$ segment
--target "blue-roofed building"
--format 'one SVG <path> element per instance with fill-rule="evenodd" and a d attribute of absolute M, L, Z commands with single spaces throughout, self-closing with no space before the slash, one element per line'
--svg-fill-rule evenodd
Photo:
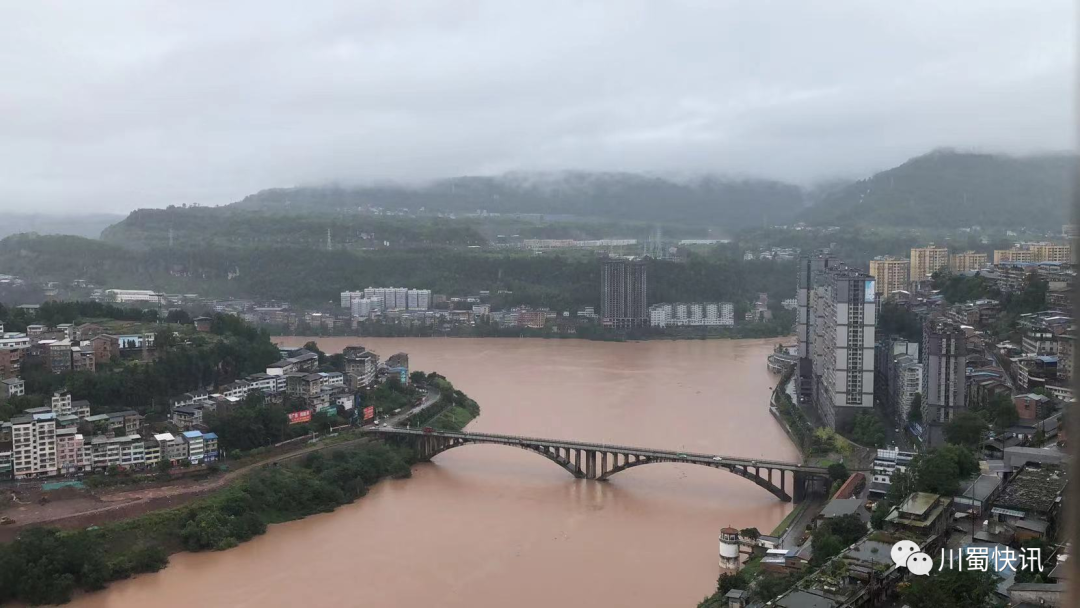
<path fill-rule="evenodd" d="M 202 435 L 204 446 L 204 458 L 205 462 L 212 462 L 217 460 L 219 451 L 218 444 L 218 436 L 214 433 L 205 433 Z"/>
<path fill-rule="evenodd" d="M 189 461 L 193 464 L 198 464 L 202 463 L 205 457 L 205 445 L 202 432 L 195 430 L 182 432 L 182 438 L 187 446 L 187 453 Z"/>

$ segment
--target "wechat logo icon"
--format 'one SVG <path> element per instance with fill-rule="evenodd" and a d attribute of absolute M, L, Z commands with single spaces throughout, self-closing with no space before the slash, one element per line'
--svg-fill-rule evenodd
<path fill-rule="evenodd" d="M 933 563 L 932 558 L 928 555 L 920 550 L 919 546 L 914 542 L 909 540 L 903 540 L 893 545 L 890 555 L 895 564 L 898 566 L 906 567 L 912 573 L 919 576 L 928 575 L 932 569 Z"/>

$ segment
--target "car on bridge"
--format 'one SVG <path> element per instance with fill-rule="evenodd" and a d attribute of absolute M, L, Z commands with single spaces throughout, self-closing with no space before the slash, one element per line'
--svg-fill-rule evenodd
<path fill-rule="evenodd" d="M 680 453 L 676 455 L 680 458 L 688 458 L 688 455 L 684 453 Z"/>

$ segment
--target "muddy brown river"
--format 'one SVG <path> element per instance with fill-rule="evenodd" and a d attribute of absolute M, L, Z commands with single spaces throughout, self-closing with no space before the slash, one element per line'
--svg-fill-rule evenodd
<path fill-rule="evenodd" d="M 225 552 L 173 555 L 166 570 L 110 585 L 105 591 L 82 596 L 73 604 L 81 607 L 154 608 L 222 606 L 367 606 L 379 608 L 554 608 L 691 608 L 714 589 L 718 570 L 718 532 L 723 526 L 756 527 L 767 534 L 792 508 L 752 483 L 725 472 L 704 467 L 668 463 L 633 468 L 602 482 L 575 479 L 547 459 L 510 446 L 477 445 L 454 449 L 415 467 L 412 479 L 380 482 L 365 498 L 330 513 L 271 527 L 264 536 Z M 660 341 L 639 343 L 608 343 L 577 340 L 320 338 L 319 347 L 330 353 L 357 342 L 385 357 L 402 350 L 409 353 L 412 370 L 439 371 L 480 403 L 483 413 L 468 429 L 472 430 L 795 461 L 799 455 L 766 408 L 774 378 L 764 364 L 775 340 Z M 302 345 L 306 338 L 283 338 L 285 344 Z"/>

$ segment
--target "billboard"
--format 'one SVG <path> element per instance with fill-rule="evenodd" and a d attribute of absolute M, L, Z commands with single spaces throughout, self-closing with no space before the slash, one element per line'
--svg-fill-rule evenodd
<path fill-rule="evenodd" d="M 876 281 L 875 279 L 865 280 L 864 303 L 871 303 L 875 302 Z"/>
<path fill-rule="evenodd" d="M 366 422 L 371 420 L 375 418 L 375 413 L 374 406 L 368 406 L 363 409 L 363 421 Z"/>
<path fill-rule="evenodd" d="M 311 409 L 288 413 L 289 424 L 297 424 L 309 422 L 311 420 L 312 414 Z"/>

